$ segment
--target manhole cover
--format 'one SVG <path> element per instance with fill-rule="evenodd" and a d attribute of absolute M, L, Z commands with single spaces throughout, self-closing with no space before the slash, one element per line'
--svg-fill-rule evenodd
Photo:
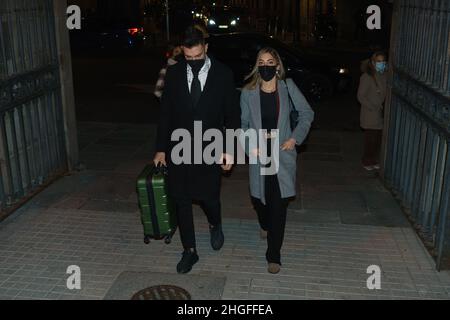
<path fill-rule="evenodd" d="M 132 298 L 132 300 L 191 300 L 190 294 L 185 289 L 175 286 L 161 285 L 147 288 L 136 293 Z"/>

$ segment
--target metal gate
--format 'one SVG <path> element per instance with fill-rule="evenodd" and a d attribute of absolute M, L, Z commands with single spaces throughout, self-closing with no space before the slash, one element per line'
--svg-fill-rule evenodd
<path fill-rule="evenodd" d="M 52 0 L 0 0 L 0 212 L 7 211 L 38 190 L 55 176 L 66 170 L 66 153 L 65 149 L 63 115 L 56 43 L 55 20 Z"/>
<path fill-rule="evenodd" d="M 390 110 L 385 169 L 385 179 L 388 185 L 401 202 L 407 214 L 427 247 L 436 260 L 438 270 L 450 267 L 450 224 L 449 209 L 450 187 L 450 79 L 449 75 L 450 51 L 450 0 L 397 0 L 393 36 L 392 61 L 394 72 Z"/>

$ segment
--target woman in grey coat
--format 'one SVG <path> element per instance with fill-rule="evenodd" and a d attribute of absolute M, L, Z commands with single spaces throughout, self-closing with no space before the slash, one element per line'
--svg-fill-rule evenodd
<path fill-rule="evenodd" d="M 386 55 L 381 52 L 376 52 L 369 61 L 364 62 L 362 66 L 363 73 L 360 80 L 360 84 L 358 92 L 358 99 L 361 104 L 361 109 L 360 122 L 361 126 L 364 130 L 364 152 L 362 160 L 362 164 L 365 169 L 369 171 L 380 169 L 380 153 L 382 137 L 383 123 L 384 122 L 383 115 L 387 89 L 387 77 L 386 72 L 387 68 Z"/>
<path fill-rule="evenodd" d="M 277 51 L 271 48 L 264 48 L 258 54 L 256 64 L 252 72 L 247 78 L 249 82 L 242 92 L 241 99 L 241 124 L 244 132 L 250 129 L 256 130 L 262 138 L 256 148 L 250 143 L 247 135 L 241 137 L 241 144 L 250 158 L 257 159 L 249 164 L 250 178 L 250 192 L 257 212 L 261 230 L 261 237 L 267 239 L 268 245 L 266 256 L 269 265 L 268 272 L 273 273 L 279 273 L 281 265 L 281 250 L 284 239 L 288 199 L 296 196 L 296 178 L 297 158 L 296 145 L 301 145 L 307 137 L 315 114 L 303 95 L 291 79 L 285 80 L 285 69 Z M 297 126 L 291 129 L 291 112 L 294 108 L 298 113 Z M 262 157 L 267 154 L 272 161 L 269 165 Z M 263 170 L 268 167 L 276 167 L 276 170 Z"/>

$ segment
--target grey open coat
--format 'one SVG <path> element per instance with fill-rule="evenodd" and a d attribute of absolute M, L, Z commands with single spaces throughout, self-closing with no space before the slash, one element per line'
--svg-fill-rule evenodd
<path fill-rule="evenodd" d="M 280 146 L 286 141 L 293 137 L 296 141 L 297 145 L 301 145 L 305 140 L 310 130 L 311 125 L 314 119 L 314 113 L 304 96 L 291 79 L 285 81 L 278 81 L 278 89 L 280 105 L 280 110 L 278 124 Z M 277 174 L 282 198 L 287 198 L 294 197 L 296 193 L 297 150 L 287 151 L 279 151 L 279 169 Z M 243 89 L 241 97 L 241 126 L 244 131 L 250 129 L 261 130 L 262 126 L 260 94 L 260 87 L 258 86 L 252 90 Z M 265 205 L 265 190 L 264 175 L 261 174 L 261 164 L 249 164 L 250 180 L 250 192 L 253 197 L 260 199 Z M 291 111 L 288 92 L 288 88 L 295 108 L 299 113 L 299 120 L 298 125 L 292 132 L 290 124 L 290 115 Z M 249 156 L 249 151 L 248 144 L 245 143 L 245 139 L 241 135 L 240 143 Z"/>

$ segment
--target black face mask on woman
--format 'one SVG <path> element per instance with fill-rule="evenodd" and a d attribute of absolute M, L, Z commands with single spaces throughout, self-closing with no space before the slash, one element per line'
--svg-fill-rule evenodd
<path fill-rule="evenodd" d="M 267 82 L 272 80 L 275 76 L 277 71 L 277 67 L 275 66 L 259 66 L 259 72 L 261 76 L 262 79 Z"/>

